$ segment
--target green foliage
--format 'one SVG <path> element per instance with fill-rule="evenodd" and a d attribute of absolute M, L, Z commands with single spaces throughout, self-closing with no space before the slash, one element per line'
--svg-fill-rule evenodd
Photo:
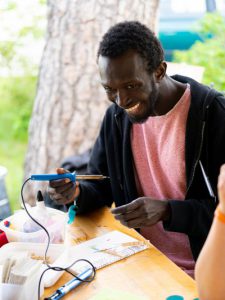
<path fill-rule="evenodd" d="M 15 10 L 17 7 L 17 5 L 15 1 L 12 0 L 5 3 L 6 6 L 5 7 L 6 10 Z"/>
<path fill-rule="evenodd" d="M 195 65 L 203 66 L 205 69 L 203 77 L 203 82 L 208 85 L 213 83 L 215 88 L 221 91 L 225 91 L 225 33 L 225 18 L 217 13 L 208 13 L 197 25 L 197 31 L 201 34 L 203 41 L 197 41 L 189 50 L 185 51 L 175 51 L 174 58 L 174 62 L 184 62 Z"/>
<path fill-rule="evenodd" d="M 208 13 L 198 22 L 200 23 L 196 24 L 196 31 L 203 35 L 205 39 L 208 39 L 208 35 L 210 34 L 216 37 L 221 37 L 224 39 L 225 20 L 223 16 L 222 16 L 218 13 Z"/>
<path fill-rule="evenodd" d="M 38 66 L 41 51 L 40 42 L 43 42 L 45 23 L 45 8 L 46 0 L 34 0 L 30 1 L 12 0 L 5 0 L 0 6 L 1 12 L 1 24 L 0 33 L 1 37 L 0 46 L 0 109 L 1 113 L 0 124 L 0 138 L 1 142 L 0 153 L 0 164 L 4 166 L 8 169 L 8 174 L 6 177 L 6 186 L 12 210 L 19 208 L 20 190 L 23 177 L 23 164 L 27 143 L 29 122 L 32 110 L 33 102 L 35 97 Z"/>
<path fill-rule="evenodd" d="M 5 67 L 10 67 L 10 63 L 15 55 L 15 42 L 13 41 L 3 41 L 5 42 L 0 42 L 0 65 L 4 66 Z"/>
<path fill-rule="evenodd" d="M 32 74 L 36 74 L 39 62 L 35 54 L 32 56 L 32 49 L 40 48 L 40 41 L 43 41 L 43 37 L 46 21 L 44 11 L 45 13 L 45 1 L 37 0 L 27 1 L 23 3 L 19 2 L 21 0 L 5 0 L 2 11 L 1 18 L 1 24 L 0 33 L 1 37 L 0 46 L 0 64 L 1 70 L 0 77 L 3 72 L 7 76 L 23 75 Z M 28 10 L 30 14 L 26 14 Z M 39 51 L 35 51 L 36 54 Z"/>
<path fill-rule="evenodd" d="M 1 110 L 0 127 L 0 140 L 11 140 L 23 142 L 27 141 L 27 133 L 28 125 L 31 114 L 33 102 L 34 97 L 35 93 L 36 77 L 26 75 L 28 76 L 18 77 L 0 78 L 0 96 L 1 102 L 0 106 Z"/>
<path fill-rule="evenodd" d="M 9 198 L 12 211 L 19 208 L 20 204 L 20 191 L 21 185 L 23 178 L 23 164 L 24 156 L 26 149 L 26 143 L 16 142 L 12 140 L 5 140 L 1 141 L 0 153 L 1 161 L 1 165 L 7 166 L 8 173 L 6 177 L 6 183 L 7 193 Z"/>
<path fill-rule="evenodd" d="M 35 91 L 36 77 L 26 75 L 28 76 L 16 77 L 0 78 L 0 109 L 1 113 L 0 124 L 0 138 L 1 142 L 0 153 L 0 164 L 5 166 L 8 170 L 8 173 L 6 177 L 6 186 L 12 211 L 19 208 L 20 190 L 23 177 L 23 164 L 27 142 L 27 131 L 30 118 Z"/>

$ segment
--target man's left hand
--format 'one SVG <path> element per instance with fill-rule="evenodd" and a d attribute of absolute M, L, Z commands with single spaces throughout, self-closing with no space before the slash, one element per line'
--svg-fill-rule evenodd
<path fill-rule="evenodd" d="M 167 221 L 170 216 L 170 206 L 167 200 L 160 200 L 152 199 L 148 197 L 141 197 L 134 200 L 130 203 L 113 209 L 111 211 L 114 215 L 114 217 L 118 220 L 124 225 L 131 228 L 139 228 L 153 225 L 160 221 Z"/>

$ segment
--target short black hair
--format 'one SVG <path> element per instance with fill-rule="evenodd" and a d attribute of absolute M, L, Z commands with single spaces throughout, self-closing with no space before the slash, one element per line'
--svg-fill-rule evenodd
<path fill-rule="evenodd" d="M 100 42 L 97 57 L 102 56 L 113 58 L 120 56 L 126 52 L 131 49 L 135 50 L 146 60 L 147 64 L 147 68 L 150 73 L 156 70 L 157 68 L 164 59 L 164 52 L 160 43 L 153 31 L 152 31 L 144 25 L 137 21 L 127 21 L 118 23 L 110 28 L 105 34 Z"/>

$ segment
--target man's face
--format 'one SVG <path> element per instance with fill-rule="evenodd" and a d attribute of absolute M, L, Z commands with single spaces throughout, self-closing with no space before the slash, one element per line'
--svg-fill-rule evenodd
<path fill-rule="evenodd" d="M 98 62 L 100 72 L 101 82 L 107 94 L 109 100 L 115 103 L 126 111 L 132 123 L 143 123 L 150 116 L 156 115 L 155 110 L 158 94 L 158 90 L 156 86 L 154 74 L 148 74 L 147 68 L 145 60 L 135 51 L 129 51 L 124 54 L 115 58 L 100 56 Z"/>

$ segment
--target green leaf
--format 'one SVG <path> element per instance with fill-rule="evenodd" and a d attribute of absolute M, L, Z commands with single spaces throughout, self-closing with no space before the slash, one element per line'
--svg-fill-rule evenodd
<path fill-rule="evenodd" d="M 175 51 L 174 54 L 173 61 L 178 62 L 185 62 L 190 64 L 197 65 L 204 67 L 203 83 L 209 85 L 213 82 L 215 88 L 221 91 L 225 92 L 225 38 L 225 18 L 217 13 L 207 13 L 203 19 L 199 21 L 198 26 L 199 33 L 200 33 L 206 37 L 203 41 L 197 41 L 189 50 L 185 51 Z M 209 38 L 209 34 L 211 34 L 211 38 Z"/>

